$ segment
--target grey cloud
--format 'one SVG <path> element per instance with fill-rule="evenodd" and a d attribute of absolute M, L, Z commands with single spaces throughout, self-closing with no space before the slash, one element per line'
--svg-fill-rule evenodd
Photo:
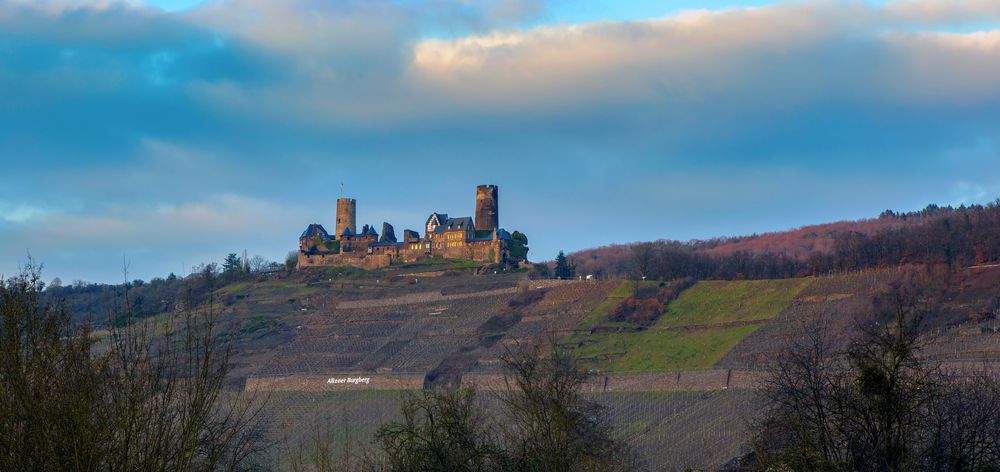
<path fill-rule="evenodd" d="M 505 224 L 528 231 L 536 256 L 608 242 L 591 215 L 598 209 L 645 222 L 642 233 L 613 234 L 614 238 L 698 237 L 792 226 L 841 217 L 865 216 L 885 208 L 981 198 L 996 188 L 998 130 L 1000 39 L 996 30 L 958 34 L 939 30 L 995 14 L 994 2 L 896 2 L 880 8 L 857 2 L 786 3 L 760 8 L 694 12 L 644 21 L 518 28 L 540 11 L 535 1 L 421 1 L 409 2 L 228 0 L 180 14 L 120 5 L 99 8 L 50 2 L 41 8 L 24 3 L 0 3 L 0 149 L 7 172 L 0 176 L 0 255 L 8 272 L 28 244 L 73 276 L 112 278 L 121 252 L 130 252 L 153 274 L 234 250 L 227 228 L 272 257 L 281 257 L 303 224 L 329 221 L 340 180 L 360 199 L 367 224 L 387 219 L 404 228 L 426 211 L 468 212 L 468 189 L 428 184 L 436 179 L 502 185 Z M 874 188 L 863 198 L 851 188 Z"/>

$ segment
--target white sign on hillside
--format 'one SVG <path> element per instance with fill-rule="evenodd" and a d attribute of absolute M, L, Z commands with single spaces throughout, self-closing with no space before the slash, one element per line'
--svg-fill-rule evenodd
<path fill-rule="evenodd" d="M 327 380 L 327 384 L 370 384 L 371 379 L 368 377 L 346 377 L 344 378 L 330 378 Z"/>

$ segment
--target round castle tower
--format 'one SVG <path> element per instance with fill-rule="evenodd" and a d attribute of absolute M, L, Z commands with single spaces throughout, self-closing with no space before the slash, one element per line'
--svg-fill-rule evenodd
<path fill-rule="evenodd" d="M 477 231 L 494 230 L 499 229 L 498 218 L 498 187 L 495 185 L 478 185 L 476 193 L 475 227 Z"/>
<path fill-rule="evenodd" d="M 334 237 L 339 240 L 345 229 L 349 228 L 352 233 L 357 234 L 356 215 L 356 200 L 349 198 L 340 198 L 337 200 L 336 219 L 336 232 Z"/>

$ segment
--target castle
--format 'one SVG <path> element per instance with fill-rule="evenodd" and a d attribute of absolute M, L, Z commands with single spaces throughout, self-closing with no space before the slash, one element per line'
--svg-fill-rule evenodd
<path fill-rule="evenodd" d="M 513 239 L 510 233 L 499 227 L 498 190 L 497 185 L 479 185 L 476 191 L 475 221 L 470 217 L 451 218 L 446 214 L 434 212 L 426 220 L 423 236 L 412 230 L 403 230 L 402 240 L 397 240 L 393 226 L 388 223 L 383 223 L 381 236 L 372 226 L 365 225 L 359 233 L 356 223 L 356 199 L 338 198 L 335 233 L 331 236 L 320 224 L 310 224 L 299 238 L 298 268 L 347 265 L 369 269 L 386 267 L 394 264 L 416 262 L 433 257 L 470 260 L 488 263 L 513 263 L 524 257 L 526 240 Z M 516 256 L 511 254 L 511 249 L 515 249 Z"/>

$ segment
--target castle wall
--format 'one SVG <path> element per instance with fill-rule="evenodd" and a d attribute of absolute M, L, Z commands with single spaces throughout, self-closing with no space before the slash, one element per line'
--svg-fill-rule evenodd
<path fill-rule="evenodd" d="M 433 249 L 430 253 L 426 250 L 423 242 L 415 245 L 407 244 L 400 246 L 383 247 L 375 246 L 372 254 L 368 254 L 366 245 L 356 240 L 351 251 L 338 253 L 318 253 L 312 254 L 299 251 L 298 256 L 298 268 L 317 267 L 324 267 L 344 265 L 358 267 L 370 270 L 387 267 L 393 264 L 416 262 L 430 257 L 440 257 L 452 259 L 467 259 L 471 260 L 497 263 L 503 260 L 504 248 L 504 241 L 464 241 L 462 246 Z"/>
<path fill-rule="evenodd" d="M 416 262 L 425 258 L 432 257 L 431 250 L 427 248 L 427 241 L 419 241 L 417 242 L 407 242 L 399 249 L 398 256 L 402 262 Z"/>
<path fill-rule="evenodd" d="M 369 255 L 365 252 L 330 254 L 307 254 L 300 252 L 298 254 L 298 268 L 340 266 L 351 266 L 371 270 L 387 267 L 391 264 L 392 259 L 392 255 Z"/>
<path fill-rule="evenodd" d="M 351 236 L 344 238 L 339 238 L 341 242 L 340 246 L 342 253 L 355 253 L 361 255 L 367 254 L 369 245 L 376 243 L 377 239 L 372 236 Z"/>
<path fill-rule="evenodd" d="M 439 249 L 434 249 L 434 255 L 446 258 L 465 259 L 469 259 L 479 261 L 484 261 L 499 262 L 502 250 L 502 241 L 486 240 L 488 241 L 469 241 L 463 242 L 461 246 L 451 247 L 445 246 Z"/>

